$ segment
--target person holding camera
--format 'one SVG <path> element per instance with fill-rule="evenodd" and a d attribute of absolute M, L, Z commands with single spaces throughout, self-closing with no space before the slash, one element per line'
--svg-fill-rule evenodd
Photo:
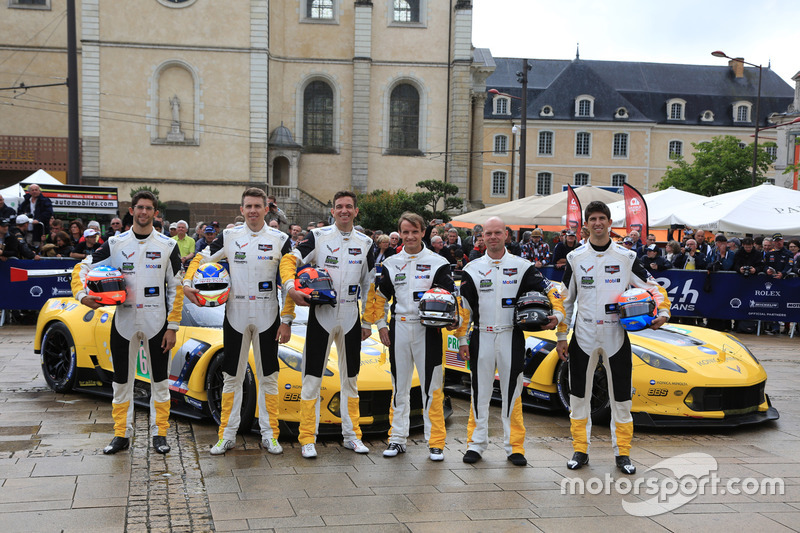
<path fill-rule="evenodd" d="M 733 270 L 745 277 L 762 273 L 764 269 L 763 253 L 755 249 L 753 237 L 746 237 L 741 240 L 742 246 L 734 255 L 733 264 Z"/>
<path fill-rule="evenodd" d="M 280 225 L 288 225 L 289 223 L 284 211 L 280 209 L 277 205 L 277 201 L 274 195 L 267 196 L 268 204 L 268 210 L 266 216 L 266 221 L 268 225 L 272 220 L 276 220 Z"/>

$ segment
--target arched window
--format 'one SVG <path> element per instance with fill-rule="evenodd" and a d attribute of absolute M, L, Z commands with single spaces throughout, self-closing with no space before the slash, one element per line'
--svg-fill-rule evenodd
<path fill-rule="evenodd" d="M 667 101 L 667 120 L 685 120 L 685 109 L 686 101 L 678 98 L 674 98 Z"/>
<path fill-rule="evenodd" d="M 536 195 L 550 195 L 552 191 L 552 174 L 548 172 L 541 172 L 537 174 L 537 180 Z"/>
<path fill-rule="evenodd" d="M 740 101 L 733 104 L 733 118 L 734 122 L 751 122 L 751 109 L 752 103 L 744 101 Z"/>
<path fill-rule="evenodd" d="M 669 159 L 673 160 L 677 159 L 683 155 L 683 142 L 678 140 L 674 140 L 669 142 Z"/>
<path fill-rule="evenodd" d="M 396 86 L 391 92 L 390 105 L 389 149 L 393 151 L 419 151 L 420 100 L 419 93 L 415 87 L 407 83 L 403 83 Z"/>
<path fill-rule="evenodd" d="M 330 20 L 334 18 L 334 0 L 307 0 L 306 7 L 307 9 L 306 16 L 311 19 L 317 19 Z"/>
<path fill-rule="evenodd" d="M 303 140 L 304 150 L 308 152 L 330 152 L 334 151 L 333 141 L 334 109 L 333 91 L 329 84 L 319 79 L 308 84 L 304 92 L 303 123 Z"/>
<path fill-rule="evenodd" d="M 576 98 L 575 103 L 575 117 L 594 117 L 594 112 L 593 108 L 594 102 L 594 98 L 590 95 L 581 95 Z"/>
<path fill-rule="evenodd" d="M 492 173 L 491 192 L 491 196 L 496 197 L 506 197 L 508 193 L 507 192 L 507 173 L 504 171 L 495 171 Z"/>
<path fill-rule="evenodd" d="M 494 153 L 500 155 L 506 155 L 508 148 L 508 137 L 505 135 L 496 135 L 494 139 Z"/>
<path fill-rule="evenodd" d="M 501 115 L 510 115 L 510 100 L 508 97 L 498 96 L 493 99 L 494 107 L 494 114 Z"/>

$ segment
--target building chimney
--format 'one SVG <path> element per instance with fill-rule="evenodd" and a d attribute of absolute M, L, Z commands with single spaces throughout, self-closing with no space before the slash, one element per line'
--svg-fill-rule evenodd
<path fill-rule="evenodd" d="M 729 61 L 729 66 L 737 79 L 739 78 L 743 78 L 744 74 L 744 58 L 736 58 Z"/>

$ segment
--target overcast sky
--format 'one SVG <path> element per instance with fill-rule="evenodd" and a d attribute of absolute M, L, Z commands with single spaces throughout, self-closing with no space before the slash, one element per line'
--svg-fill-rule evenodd
<path fill-rule="evenodd" d="M 575 57 L 576 45 L 580 42 L 580 58 L 585 59 L 716 65 L 725 65 L 727 60 L 710 56 L 713 50 L 720 50 L 733 57 L 743 57 L 746 61 L 766 67 L 771 61 L 771 68 L 794 88 L 791 78 L 800 70 L 800 0 L 672 0 L 665 2 L 650 0 L 473 0 L 473 43 L 475 47 L 489 48 L 494 57 L 524 57 L 540 59 L 571 59 Z"/>

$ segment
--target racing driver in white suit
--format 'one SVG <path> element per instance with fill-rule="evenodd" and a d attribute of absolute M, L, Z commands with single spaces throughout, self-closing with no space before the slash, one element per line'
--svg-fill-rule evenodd
<path fill-rule="evenodd" d="M 318 429 L 322 375 L 326 367 L 331 344 L 336 342 L 341 386 L 339 408 L 344 447 L 359 453 L 368 453 L 368 449 L 361 441 L 362 434 L 359 425 L 359 402 L 357 379 L 360 368 L 361 342 L 371 335 L 371 325 L 360 321 L 359 303 L 369 290 L 374 261 L 371 253 L 372 239 L 354 229 L 354 220 L 358 213 L 355 193 L 341 190 L 334 195 L 331 213 L 334 219 L 334 225 L 314 229 L 289 253 L 282 257 L 280 271 L 287 294 L 282 320 L 293 319 L 294 304 L 308 305 L 308 296 L 294 289 L 297 267 L 310 263 L 329 272 L 337 298 L 336 305 L 314 305 L 310 309 L 303 356 L 300 423 L 298 440 L 301 445 L 301 456 L 311 459 L 317 456 L 315 445 Z"/>
<path fill-rule="evenodd" d="M 133 217 L 133 224 L 130 230 L 110 238 L 96 251 L 74 267 L 72 278 L 72 290 L 75 298 L 84 305 L 93 309 L 100 307 L 96 297 L 88 294 L 84 288 L 86 276 L 93 267 L 104 265 L 117 268 L 122 272 L 126 285 L 126 300 L 116 308 L 111 327 L 110 348 L 114 370 L 113 383 L 112 415 L 114 422 L 114 439 L 102 450 L 106 454 L 113 454 L 129 447 L 133 429 L 134 404 L 133 395 L 139 349 L 143 348 L 149 368 L 151 389 L 150 410 L 150 430 L 155 451 L 164 455 L 170 451 L 166 438 L 170 408 L 170 396 L 168 376 L 169 352 L 174 347 L 182 313 L 183 297 L 180 254 L 175 241 L 153 229 L 153 219 L 158 215 L 155 196 L 148 191 L 140 191 L 133 196 L 129 211 Z"/>
<path fill-rule="evenodd" d="M 188 299 L 198 305 L 197 290 L 191 287 L 192 279 L 200 264 L 227 259 L 231 283 L 231 291 L 227 301 L 223 329 L 225 356 L 223 364 L 223 386 L 218 441 L 210 450 L 211 455 L 219 455 L 235 446 L 236 433 L 239 428 L 244 382 L 251 343 L 253 347 L 256 374 L 258 382 L 258 416 L 263 446 L 269 453 L 280 454 L 278 415 L 278 344 L 288 341 L 291 335 L 289 322 L 281 323 L 278 293 L 278 271 L 281 257 L 292 250 L 288 235 L 266 224 L 267 196 L 261 188 L 249 188 L 243 192 L 240 210 L 247 223 L 223 231 L 216 239 L 192 260 L 186 272 L 184 283 L 184 291 Z"/>
<path fill-rule="evenodd" d="M 523 331 L 513 321 L 517 299 L 526 292 L 537 291 L 547 296 L 554 310 L 545 329 L 552 329 L 564 319 L 563 308 L 556 287 L 530 262 L 511 253 L 504 247 L 508 233 L 502 219 L 493 216 L 485 222 L 483 235 L 486 248 L 486 255 L 467 264 L 463 271 L 460 292 L 464 320 L 456 334 L 459 338 L 460 356 L 470 362 L 472 396 L 468 426 L 468 449 L 463 458 L 464 463 L 477 463 L 488 446 L 489 407 L 495 382 L 495 369 L 498 375 L 502 399 L 501 412 L 504 440 L 503 445 L 508 461 L 517 466 L 525 466 L 524 446 L 525 430 L 523 423 L 521 395 L 523 387 L 523 373 L 525 346 Z M 466 334 L 470 321 L 474 326 L 468 346 Z"/>
<path fill-rule="evenodd" d="M 609 207 L 602 202 L 594 201 L 585 208 L 585 224 L 591 233 L 588 242 L 568 254 L 564 276 L 562 294 L 567 320 L 557 331 L 557 351 L 560 358 L 569 361 L 570 391 L 570 418 L 574 452 L 572 459 L 567 463 L 568 469 L 577 469 L 588 463 L 588 453 L 591 429 L 591 405 L 593 378 L 598 362 L 602 356 L 607 377 L 611 409 L 611 428 L 612 444 L 618 468 L 625 474 L 634 474 L 636 470 L 629 457 L 633 432 L 633 423 L 631 414 L 632 380 L 632 352 L 627 332 L 622 328 L 616 308 L 617 298 L 631 286 L 648 290 L 657 304 L 658 314 L 650 326 L 656 330 L 667 321 L 670 315 L 670 303 L 665 290 L 659 285 L 637 260 L 636 253 L 612 242 L 609 235 L 611 223 Z M 571 342 L 567 345 L 568 323 L 575 310 L 575 323 Z"/>
<path fill-rule="evenodd" d="M 381 341 L 389 349 L 393 394 L 390 416 L 391 430 L 384 456 L 393 457 L 405 452 L 410 422 L 411 403 L 410 392 L 415 364 L 420 379 L 425 439 L 428 443 L 431 461 L 443 461 L 446 432 L 443 404 L 443 342 L 441 328 L 426 327 L 420 324 L 419 305 L 423 294 L 435 286 L 455 294 L 455 287 L 451 274 L 449 262 L 440 255 L 423 246 L 425 224 L 422 217 L 408 211 L 399 217 L 399 229 L 404 245 L 401 252 L 391 256 L 383 262 L 383 270 L 368 296 L 364 320 L 377 325 Z M 392 300 L 390 324 L 387 328 L 387 301 Z"/>

